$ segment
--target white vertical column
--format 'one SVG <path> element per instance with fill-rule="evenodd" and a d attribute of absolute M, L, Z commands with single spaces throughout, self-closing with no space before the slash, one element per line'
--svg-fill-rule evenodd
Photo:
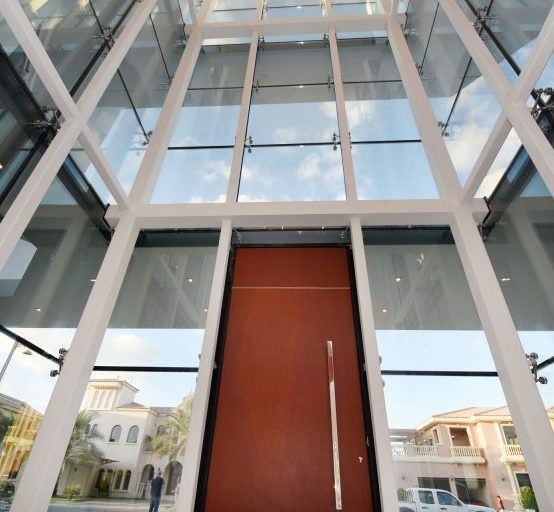
<path fill-rule="evenodd" d="M 228 261 L 232 232 L 232 225 L 230 220 L 225 220 L 222 224 L 213 277 L 199 368 L 185 454 L 179 496 L 176 508 L 176 512 L 193 512 L 195 503 L 197 486 L 201 460 L 205 426 L 208 409 L 210 393 L 223 299 L 224 295 Z"/>
<path fill-rule="evenodd" d="M 545 413 L 545 408 L 532 376 L 515 326 L 498 281 L 473 217 L 469 210 L 461 210 L 454 215 L 451 225 L 459 254 L 495 364 L 504 393 L 517 431 L 538 502 L 541 509 L 550 510 L 554 501 L 554 487 L 551 482 L 554 472 L 554 433 Z"/>
<path fill-rule="evenodd" d="M 362 226 L 359 218 L 351 218 L 351 227 L 352 247 L 361 326 L 368 387 L 376 454 L 382 510 L 386 512 L 397 511 L 399 507 L 396 490 L 394 468 L 383 388 L 373 310 L 363 239 Z"/>
<path fill-rule="evenodd" d="M 237 201 L 239 190 L 241 170 L 245 143 L 252 91 L 258 44 L 259 36 L 259 32 L 253 32 L 248 56 L 240 110 L 235 139 L 231 168 L 227 192 L 226 202 L 233 203 Z"/>
<path fill-rule="evenodd" d="M 72 431 L 74 423 L 106 330 L 138 233 L 138 228 L 134 218 L 130 213 L 120 220 L 99 272 L 76 331 L 63 368 L 57 381 L 14 498 L 11 511 L 16 512 L 43 511 L 47 509 Z"/>
<path fill-rule="evenodd" d="M 338 122 L 344 174 L 346 197 L 349 201 L 357 199 L 357 193 L 351 147 L 351 143 L 346 110 L 344 90 L 342 78 L 336 33 L 334 28 L 329 28 L 329 41 L 335 91 Z"/>
<path fill-rule="evenodd" d="M 427 158 L 438 190 L 442 198 L 459 198 L 461 191 L 461 187 L 447 149 L 442 138 L 420 77 L 398 21 L 394 16 L 387 20 L 387 31 L 391 47 L 420 135 Z"/>

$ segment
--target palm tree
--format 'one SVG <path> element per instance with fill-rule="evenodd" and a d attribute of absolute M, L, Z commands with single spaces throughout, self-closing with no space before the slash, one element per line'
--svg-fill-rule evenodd
<path fill-rule="evenodd" d="M 158 432 L 151 442 L 152 450 L 157 457 L 169 456 L 170 461 L 174 461 L 184 452 L 187 442 L 194 394 L 191 392 L 184 397 L 182 402 L 177 409 L 169 414 L 169 419 L 158 427 Z"/>
<path fill-rule="evenodd" d="M 10 415 L 6 415 L 2 413 L 0 413 L 0 446 L 2 445 L 4 437 L 5 437 L 10 427 L 15 424 L 15 419 L 13 415 L 9 414 Z"/>
<path fill-rule="evenodd" d="M 96 430 L 91 428 L 91 423 L 97 414 L 86 411 L 80 411 L 77 416 L 70 439 L 67 447 L 62 465 L 54 491 L 53 496 L 57 495 L 57 489 L 60 476 L 63 474 L 67 464 L 73 465 L 86 464 L 99 464 L 104 454 L 96 445 L 94 441 L 103 439 L 103 435 Z"/>

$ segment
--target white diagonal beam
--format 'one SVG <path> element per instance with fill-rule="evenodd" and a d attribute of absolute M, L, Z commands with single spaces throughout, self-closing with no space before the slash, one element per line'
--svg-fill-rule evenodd
<path fill-rule="evenodd" d="M 387 23 L 387 30 L 390 44 L 420 135 L 428 162 L 432 172 L 438 190 L 442 198 L 460 198 L 461 188 L 456 172 L 432 111 L 428 98 L 399 23 L 395 17 L 390 17 Z"/>
<path fill-rule="evenodd" d="M 491 263 L 473 217 L 470 212 L 464 209 L 456 213 L 451 224 L 452 230 L 460 257 L 477 309 L 509 408 L 515 424 L 525 457 L 525 462 L 530 474 L 537 499 L 541 509 L 550 510 L 554 499 L 554 487 L 551 482 L 554 471 L 554 433 L 545 413 L 544 405 L 532 376 L 515 326 L 493 267 Z"/>
<path fill-rule="evenodd" d="M 129 208 L 130 205 L 128 197 L 119 180 L 114 173 L 96 137 L 88 125 L 85 125 L 79 138 L 79 140 L 91 162 L 102 178 L 108 189 L 112 195 L 116 203 L 124 208 Z"/>
<path fill-rule="evenodd" d="M 63 368 L 59 376 L 21 478 L 18 485 L 11 508 L 12 512 L 46 511 L 48 507 L 59 470 L 62 464 L 65 452 L 70 439 L 74 423 L 91 374 L 129 262 L 139 230 L 132 214 L 128 213 L 119 223 L 100 269 L 76 331 Z"/>
<path fill-rule="evenodd" d="M 549 190 L 554 195 L 554 148 L 551 146 L 524 103 L 514 101 L 510 83 L 460 7 L 455 0 L 438 0 L 453 27 L 462 41 L 494 95 L 519 137 Z M 546 52 L 547 48 L 543 45 L 541 51 Z"/>
<path fill-rule="evenodd" d="M 79 116 L 65 122 L 24 185 L 0 224 L 0 270 L 4 266 L 32 217 L 78 137 L 98 103 L 156 3 L 156 0 L 145 0 L 134 8 L 122 33 L 90 82 L 77 104 Z M 12 7 L 16 2 L 0 2 L 1 11 L 2 15 L 13 13 L 15 9 L 6 9 L 7 4 Z"/>
<path fill-rule="evenodd" d="M 167 150 L 172 133 L 180 113 L 201 47 L 202 35 L 199 27 L 194 27 L 189 37 L 186 48 L 182 56 L 161 111 L 150 141 L 149 146 L 139 168 L 138 173 L 129 196 L 132 204 L 138 204 L 149 201 L 161 169 Z"/>
<path fill-rule="evenodd" d="M 528 58 L 516 83 L 513 88 L 512 96 L 514 101 L 524 103 L 540 77 L 554 50 L 554 5 L 550 10 L 547 17 Z"/>
<path fill-rule="evenodd" d="M 466 182 L 463 188 L 462 195 L 462 201 L 467 204 L 473 200 L 477 192 L 508 136 L 511 129 L 511 125 L 509 121 L 502 112 L 498 118 L 490 134 L 475 163 L 471 173 Z"/>
<path fill-rule="evenodd" d="M 552 7 L 528 59 L 512 90 L 512 97 L 515 102 L 525 102 L 532 89 L 537 82 L 554 48 L 554 7 Z M 511 129 L 511 125 L 505 114 L 501 113 L 495 124 L 486 144 L 483 148 L 470 176 L 465 184 L 461 199 L 466 203 L 472 200 L 506 139 Z"/>

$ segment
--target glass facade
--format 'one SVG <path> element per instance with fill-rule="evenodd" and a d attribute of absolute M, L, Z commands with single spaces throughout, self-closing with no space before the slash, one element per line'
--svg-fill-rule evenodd
<path fill-rule="evenodd" d="M 0 5 L 0 509 L 13 511 L 142 510 L 155 505 L 160 475 L 160 510 L 203 510 L 216 402 L 237 246 L 331 246 L 344 248 L 349 265 L 366 437 L 376 511 L 411 510 L 412 503 L 459 510 L 466 504 L 516 512 L 546 510 L 554 500 L 551 483 L 554 455 L 554 400 L 552 190 L 552 50 L 543 40 L 552 1 L 519 3 L 505 0 L 399 1 L 393 14 L 387 2 L 347 0 L 239 0 L 189 1 L 20 0 Z M 536 89 L 525 91 L 529 113 L 510 95 L 521 74 L 528 73 Z M 54 102 L 60 92 L 73 99 L 82 119 L 65 119 Z M 502 141 L 493 128 L 503 116 L 509 118 L 510 132 Z M 89 128 L 98 145 L 79 137 L 84 125 Z M 76 130 L 68 143 L 67 123 Z M 113 191 L 118 181 L 126 195 Z M 482 56 L 492 56 L 484 70 Z M 307 265 L 299 274 L 317 271 Z"/>

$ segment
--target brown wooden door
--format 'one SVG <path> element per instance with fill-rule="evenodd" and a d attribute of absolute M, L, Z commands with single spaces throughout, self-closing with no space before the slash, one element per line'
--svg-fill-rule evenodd
<path fill-rule="evenodd" d="M 367 455 L 347 255 L 346 248 L 237 248 L 228 322 L 222 361 L 221 376 L 206 494 L 205 510 L 212 512 L 297 512 L 330 512 L 336 510 L 335 501 L 326 340 L 333 340 L 342 492 L 342 511 L 372 511 Z"/>

